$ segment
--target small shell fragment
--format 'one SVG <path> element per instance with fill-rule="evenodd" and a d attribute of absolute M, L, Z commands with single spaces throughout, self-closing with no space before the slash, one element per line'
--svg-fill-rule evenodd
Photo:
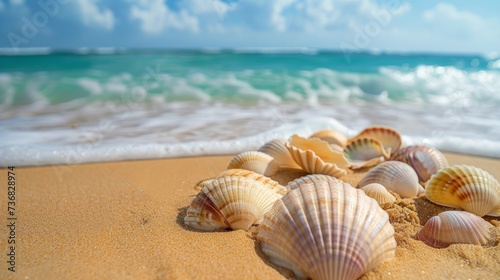
<path fill-rule="evenodd" d="M 370 183 L 372 184 L 368 184 L 361 188 L 368 196 L 376 200 L 379 204 L 380 205 L 387 203 L 392 203 L 396 201 L 396 197 L 389 192 L 384 186 L 378 183 Z"/>

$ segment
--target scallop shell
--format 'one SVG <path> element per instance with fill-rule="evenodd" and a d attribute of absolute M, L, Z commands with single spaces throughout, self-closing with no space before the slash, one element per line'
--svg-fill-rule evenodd
<path fill-rule="evenodd" d="M 254 224 L 258 224 L 262 220 L 263 216 L 272 206 L 275 201 L 282 197 L 273 190 L 263 185 L 263 183 L 249 178 L 234 176 L 222 177 L 224 178 L 215 179 L 202 189 L 193 201 L 187 211 L 184 221 L 185 224 L 191 227 L 202 230 L 215 230 L 224 228 L 241 229 L 248 230 Z"/>
<path fill-rule="evenodd" d="M 422 145 L 410 145 L 412 146 L 401 147 L 391 158 L 391 160 L 401 161 L 406 163 L 413 167 L 417 174 L 421 183 L 427 182 L 433 174 L 435 174 L 439 170 L 445 168 L 449 166 L 448 162 L 445 156 L 438 150 L 434 148 Z"/>
<path fill-rule="evenodd" d="M 330 129 L 326 129 L 324 130 L 320 130 L 311 135 L 309 138 L 318 138 L 331 144 L 337 145 L 343 148 L 347 145 L 347 137 L 342 133 L 336 130 Z"/>
<path fill-rule="evenodd" d="M 433 217 L 427 221 L 423 228 L 418 231 L 415 236 L 415 239 L 423 241 L 426 244 L 432 247 L 439 248 L 444 248 L 455 243 L 460 243 L 482 245 L 488 245 L 492 243 L 496 240 L 493 225 L 487 222 L 480 217 L 464 211 L 445 211 Z"/>
<path fill-rule="evenodd" d="M 271 176 L 275 174 L 279 171 L 279 163 L 275 161 L 273 157 L 269 155 L 262 152 L 254 151 L 248 151 L 239 154 L 232 159 L 228 165 L 226 169 L 244 169 L 256 172 L 267 176 Z"/>
<path fill-rule="evenodd" d="M 361 188 L 368 196 L 376 200 L 379 204 L 380 205 L 387 203 L 392 203 L 396 201 L 396 197 L 389 192 L 384 186 L 378 183 L 371 183 Z"/>
<path fill-rule="evenodd" d="M 415 171 L 410 166 L 405 163 L 397 161 L 388 161 L 382 163 L 371 169 L 359 183 L 357 187 L 362 187 L 372 183 L 378 183 L 400 195 L 404 198 L 409 198 L 417 196 L 422 190 L 422 188 L 419 184 L 418 177 Z"/>
<path fill-rule="evenodd" d="M 347 175 L 347 171 L 339 167 L 335 164 L 325 162 L 312 151 L 310 150 L 301 150 L 292 146 L 288 147 L 295 161 L 307 172 L 313 174 L 323 174 L 332 176 L 337 177 L 341 177 Z"/>
<path fill-rule="evenodd" d="M 258 151 L 262 152 L 271 156 L 278 162 L 281 167 L 297 168 L 300 169 L 301 167 L 295 162 L 291 156 L 289 151 L 286 146 L 286 141 L 282 139 L 275 139 L 260 147 Z"/>
<path fill-rule="evenodd" d="M 372 126 L 364 129 L 357 135 L 348 140 L 349 143 L 357 139 L 364 138 L 370 138 L 378 140 L 383 146 L 386 150 L 390 148 L 389 152 L 390 154 L 395 152 L 401 147 L 402 143 L 402 138 L 400 134 L 395 130 L 389 127 L 381 126 Z"/>
<path fill-rule="evenodd" d="M 350 161 L 352 169 L 356 169 L 361 168 L 374 166 L 384 161 L 390 157 L 390 151 L 386 151 L 381 143 L 377 140 L 370 138 L 358 138 L 358 139 L 351 141 L 344 150 L 344 154 L 346 158 Z"/>
<path fill-rule="evenodd" d="M 295 277 L 317 279 L 357 279 L 374 268 L 379 264 L 394 257 L 396 246 L 393 227 L 389 222 L 388 214 L 380 208 L 376 201 L 365 195 L 361 190 L 357 190 L 349 185 L 338 180 L 329 179 L 327 183 L 318 179 L 312 183 L 305 184 L 291 191 L 281 199 L 276 201 L 271 210 L 264 216 L 264 220 L 258 228 L 256 238 L 260 243 L 263 253 L 267 255 L 273 263 L 293 270 Z"/>
<path fill-rule="evenodd" d="M 252 171 L 243 169 L 229 169 L 224 171 L 217 175 L 216 179 L 218 178 L 230 176 L 238 176 L 247 178 L 255 180 L 263 183 L 267 187 L 276 191 L 279 194 L 284 195 L 289 191 L 286 187 L 281 185 L 276 181 L 268 177 Z"/>
<path fill-rule="evenodd" d="M 440 205 L 463 209 L 482 217 L 485 215 L 500 217 L 500 185 L 494 177 L 487 172 L 477 167 L 465 165 L 455 165 L 442 169 L 432 176 L 426 184 L 425 193 L 428 200 Z"/>
<path fill-rule="evenodd" d="M 301 185 L 310 184 L 314 183 L 314 181 L 321 181 L 328 182 L 328 180 L 339 180 L 336 178 L 328 175 L 318 174 L 310 174 L 312 175 L 308 175 L 294 179 L 294 180 L 289 182 L 286 186 L 288 190 L 292 190 L 297 188 L 301 186 Z"/>

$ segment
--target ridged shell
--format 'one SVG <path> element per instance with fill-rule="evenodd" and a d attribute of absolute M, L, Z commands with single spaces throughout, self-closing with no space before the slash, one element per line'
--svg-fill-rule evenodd
<path fill-rule="evenodd" d="M 390 152 L 385 150 L 382 144 L 378 140 L 370 138 L 360 138 L 351 142 L 347 145 L 345 149 L 344 154 L 351 164 L 351 169 L 355 169 L 374 166 L 384 161 L 390 157 Z"/>
<path fill-rule="evenodd" d="M 434 148 L 422 145 L 409 145 L 411 146 L 401 147 L 391 158 L 391 160 L 401 161 L 406 163 L 413 167 L 417 174 L 421 183 L 427 182 L 431 177 L 434 174 L 439 170 L 445 168 L 449 166 L 448 162 L 445 156 L 438 150 Z"/>
<path fill-rule="evenodd" d="M 494 226 L 484 220 L 480 217 L 464 211 L 445 211 L 429 219 L 421 230 L 417 232 L 415 239 L 423 241 L 426 244 L 432 247 L 439 248 L 444 248 L 455 243 L 460 243 L 482 245 L 487 245 L 495 241 Z"/>
<path fill-rule="evenodd" d="M 286 141 L 282 139 L 276 139 L 271 141 L 260 147 L 258 151 L 265 153 L 271 156 L 278 162 L 281 167 L 297 168 L 300 169 L 301 167 L 294 161 L 289 152 L 286 146 Z"/>
<path fill-rule="evenodd" d="M 274 190 L 279 194 L 284 195 L 288 192 L 288 189 L 284 186 L 281 185 L 276 181 L 268 177 L 252 171 L 243 169 L 229 169 L 222 172 L 215 177 L 218 178 L 230 176 L 238 176 L 247 178 L 255 180 L 261 182 L 267 187 Z"/>
<path fill-rule="evenodd" d="M 202 189 L 193 201 L 188 209 L 184 220 L 185 224 L 191 227 L 202 230 L 215 230 L 224 228 L 241 229 L 247 230 L 254 224 L 259 224 L 265 213 L 270 210 L 274 202 L 282 197 L 271 189 L 263 185 L 263 183 L 252 179 L 235 176 L 222 177 L 224 178 L 215 179 Z"/>
<path fill-rule="evenodd" d="M 342 152 L 336 151 L 326 142 L 322 140 L 315 138 L 309 139 L 301 137 L 297 135 L 293 135 L 290 139 L 287 147 L 292 155 L 292 158 L 300 165 L 294 155 L 290 149 L 291 146 L 304 151 L 311 150 L 326 163 L 331 163 L 335 164 L 341 168 L 346 168 L 350 166 L 349 160 L 347 160 Z"/>
<path fill-rule="evenodd" d="M 244 169 L 256 172 L 267 176 L 271 176 L 275 174 L 279 171 L 279 163 L 275 161 L 273 157 L 269 155 L 262 152 L 254 151 L 248 151 L 239 154 L 232 159 L 228 165 L 226 169 Z"/>
<path fill-rule="evenodd" d="M 371 183 L 361 188 L 368 196 L 376 200 L 379 204 L 380 205 L 387 203 L 392 203 L 396 201 L 396 197 L 389 192 L 384 186 L 378 183 Z"/>
<path fill-rule="evenodd" d="M 298 278 L 308 277 L 312 279 L 357 279 L 374 268 L 379 264 L 394 257 L 396 246 L 393 227 L 389 222 L 388 214 L 380 208 L 376 201 L 368 197 L 360 190 L 355 189 L 349 185 L 338 180 L 329 179 L 328 182 L 317 180 L 310 184 L 306 184 L 291 191 L 281 199 L 276 201 L 272 208 L 265 216 L 263 221 L 259 227 L 256 237 L 260 244 L 263 252 L 269 257 L 271 262 L 292 270 Z"/>
<path fill-rule="evenodd" d="M 320 130 L 311 135 L 309 138 L 318 138 L 331 144 L 337 145 L 343 148 L 347 145 L 347 137 L 342 133 L 336 130 L 330 129 L 326 129 L 324 130 Z"/>
<path fill-rule="evenodd" d="M 390 148 L 389 154 L 395 153 L 402 145 L 402 138 L 400 134 L 395 130 L 389 127 L 381 126 L 372 126 L 364 129 L 357 135 L 348 140 L 349 143 L 357 139 L 364 138 L 372 138 L 378 140 L 383 146 L 386 150 Z"/>
<path fill-rule="evenodd" d="M 287 184 L 287 188 L 288 190 L 292 190 L 297 188 L 306 184 L 311 184 L 315 182 L 313 181 L 321 181 L 328 182 L 328 180 L 339 180 L 336 178 L 328 175 L 318 174 L 310 174 L 312 175 L 308 175 L 301 177 L 297 178 Z"/>
<path fill-rule="evenodd" d="M 500 185 L 496 179 L 487 172 L 477 167 L 465 165 L 455 165 L 442 169 L 432 176 L 426 184 L 425 192 L 427 199 L 437 204 L 462 209 L 475 214 L 481 217 L 485 215 L 494 216 L 500 216 Z"/>
<path fill-rule="evenodd" d="M 388 189 L 397 193 L 404 198 L 409 198 L 417 196 L 422 189 L 422 188 L 419 184 L 418 177 L 414 170 L 408 165 L 402 162 L 396 161 L 388 161 L 382 163 L 371 169 L 359 183 L 358 187 L 362 187 L 372 183 L 379 183 Z"/>
<path fill-rule="evenodd" d="M 301 150 L 292 146 L 288 147 L 292 156 L 297 163 L 307 172 L 313 174 L 323 174 L 332 176 L 337 177 L 341 177 L 347 175 L 347 170 L 340 168 L 335 164 L 325 162 L 312 151 L 310 150 Z"/>

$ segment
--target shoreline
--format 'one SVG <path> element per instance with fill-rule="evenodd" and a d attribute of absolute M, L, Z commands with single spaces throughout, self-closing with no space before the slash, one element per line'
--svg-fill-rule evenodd
<path fill-rule="evenodd" d="M 241 231 L 200 232 L 183 226 L 183 215 L 196 194 L 194 187 L 200 181 L 214 176 L 223 171 L 233 156 L 229 155 L 126 161 L 52 166 L 20 167 L 16 168 L 17 195 L 16 200 L 17 207 L 16 272 L 9 272 L 5 267 L 0 272 L 0 278 L 42 277 L 55 279 L 68 278 L 91 279 L 96 278 L 151 279 L 225 279 L 229 278 L 274 279 L 283 279 L 290 276 L 287 271 L 271 264 L 261 254 L 259 245 L 252 239 L 252 228 L 249 232 Z M 497 261 L 500 257 L 500 246 L 485 248 L 475 245 L 456 244 L 444 249 L 434 249 L 418 241 L 403 236 L 398 242 L 395 259 L 381 264 L 373 271 L 365 275 L 362 279 L 400 279 L 412 275 L 413 279 L 438 278 L 477 278 L 492 279 L 500 273 Z M 495 159 L 459 154 L 445 153 L 450 164 L 469 164 L 482 168 L 500 180 L 500 159 Z M 415 205 L 420 216 L 423 207 L 440 210 L 441 206 L 429 207 L 425 198 L 417 198 Z M 6 182 L 7 169 L 0 168 L 0 181 Z M 350 183 L 356 183 L 362 174 L 349 177 Z M 500 223 L 497 218 L 492 220 L 499 233 Z M 0 200 L 3 204 L 6 200 L 6 195 L 1 195 Z M 404 208 L 408 201 L 402 201 L 398 205 Z M 2 216 L 5 222 L 6 211 L 2 211 Z"/>

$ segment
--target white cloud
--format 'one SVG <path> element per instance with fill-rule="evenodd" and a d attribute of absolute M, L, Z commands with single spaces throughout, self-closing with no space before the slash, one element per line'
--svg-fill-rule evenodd
<path fill-rule="evenodd" d="M 193 32 L 199 32 L 198 19 L 189 13 L 187 10 L 183 9 L 178 12 L 171 11 L 167 5 L 163 0 L 142 0 L 137 4 L 131 6 L 130 14 L 132 19 L 140 20 L 142 31 L 149 33 L 159 33 L 165 29 L 187 30 Z"/>
<path fill-rule="evenodd" d="M 423 18 L 428 21 L 437 21 L 459 22 L 466 25 L 472 25 L 477 26 L 482 25 L 485 23 L 483 19 L 477 15 L 473 13 L 466 11 L 462 11 L 458 10 L 455 6 L 447 3 L 439 3 L 434 9 L 428 10 L 423 13 Z"/>
<path fill-rule="evenodd" d="M 92 26 L 98 26 L 108 30 L 112 30 L 114 26 L 115 22 L 115 18 L 113 12 L 109 9 L 106 8 L 102 9 L 98 7 L 97 2 L 99 0 L 77 0 L 77 4 L 79 8 L 79 12 L 82 20 L 85 25 Z"/>

